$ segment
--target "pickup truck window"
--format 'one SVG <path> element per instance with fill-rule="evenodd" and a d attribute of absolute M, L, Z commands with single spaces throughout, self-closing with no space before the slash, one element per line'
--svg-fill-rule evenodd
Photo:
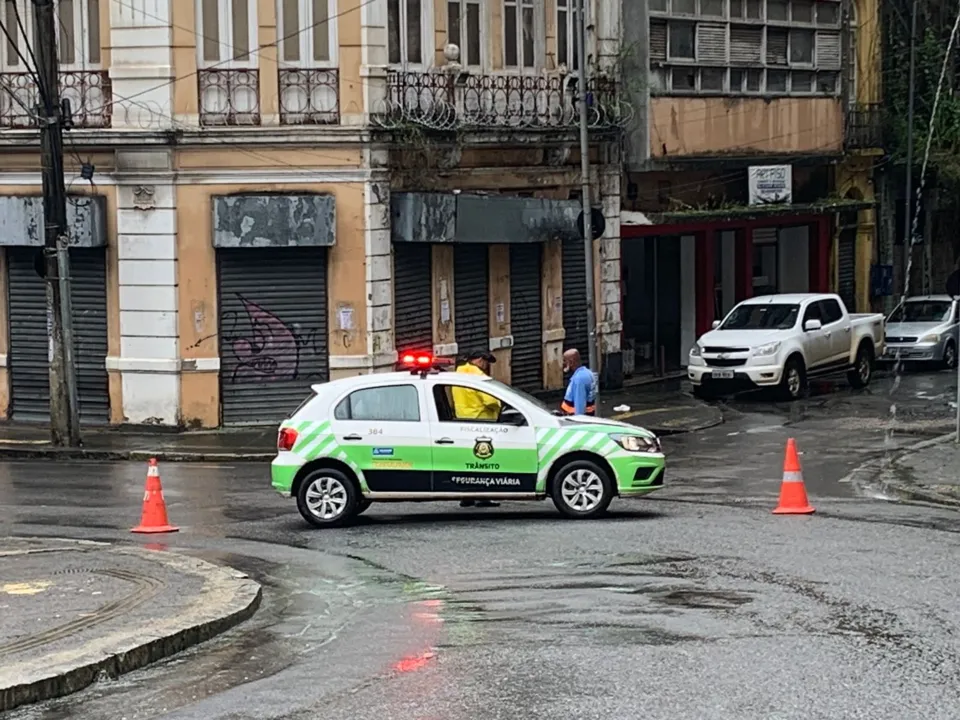
<path fill-rule="evenodd" d="M 803 322 L 805 323 L 810 320 L 817 320 L 823 323 L 821 307 L 820 302 L 812 302 L 807 307 L 804 313 Z"/>
<path fill-rule="evenodd" d="M 890 322 L 895 323 L 905 322 L 914 323 L 944 322 L 948 320 L 952 306 L 952 301 L 908 301 L 892 314 Z"/>
<path fill-rule="evenodd" d="M 743 304 L 736 307 L 720 327 L 723 330 L 751 330 L 788 329 L 795 326 L 799 312 L 799 305 L 793 304 Z"/>
<path fill-rule="evenodd" d="M 840 321 L 843 316 L 843 312 L 837 300 L 833 299 L 827 299 L 820 301 L 821 308 L 822 322 L 825 326 Z"/>

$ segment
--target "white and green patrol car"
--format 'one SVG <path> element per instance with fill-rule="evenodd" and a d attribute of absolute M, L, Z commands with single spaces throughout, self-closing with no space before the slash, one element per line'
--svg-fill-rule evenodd
<path fill-rule="evenodd" d="M 550 497 L 562 514 L 572 518 L 592 518 L 604 512 L 614 496 L 629 497 L 644 495 L 663 486 L 665 462 L 659 439 L 647 430 L 621 422 L 584 416 L 560 417 L 537 399 L 485 376 L 440 371 L 431 365 L 409 371 L 358 376 L 312 386 L 313 394 L 279 427 L 277 456 L 272 463 L 272 486 L 283 495 L 296 497 L 301 515 L 316 527 L 343 524 L 378 501 L 497 500 L 529 500 Z M 486 393 L 502 404 L 497 420 L 458 419 L 454 400 L 465 390 Z"/>

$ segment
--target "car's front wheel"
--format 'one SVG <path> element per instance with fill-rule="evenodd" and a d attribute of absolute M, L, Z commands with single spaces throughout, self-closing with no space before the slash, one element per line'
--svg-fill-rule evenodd
<path fill-rule="evenodd" d="M 796 356 L 788 359 L 785 365 L 779 389 L 779 393 L 784 399 L 789 401 L 796 400 L 802 397 L 806 391 L 807 381 L 805 368 L 803 362 Z"/>
<path fill-rule="evenodd" d="M 942 360 L 942 365 L 944 369 L 952 370 L 957 368 L 957 351 L 955 343 L 950 339 L 945 345 Z"/>
<path fill-rule="evenodd" d="M 310 473 L 300 485 L 297 496 L 298 509 L 303 517 L 311 524 L 317 527 L 333 527 L 344 524 L 357 514 L 358 506 L 358 494 L 355 484 L 341 471 L 330 468 L 321 468 Z"/>
<path fill-rule="evenodd" d="M 588 460 L 577 460 L 569 463 L 560 468 L 553 481 L 551 493 L 553 501 L 558 510 L 567 517 L 577 519 L 586 519 L 595 517 L 604 513 L 612 500 L 614 493 L 613 482 L 605 470 L 595 463 Z"/>

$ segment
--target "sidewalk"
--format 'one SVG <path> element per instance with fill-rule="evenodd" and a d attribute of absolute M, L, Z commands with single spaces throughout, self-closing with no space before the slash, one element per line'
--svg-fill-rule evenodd
<path fill-rule="evenodd" d="M 952 433 L 922 444 L 920 447 L 897 457 L 883 467 L 877 479 L 884 490 L 905 499 L 960 507 L 960 446 L 954 441 L 956 436 Z"/>
<path fill-rule="evenodd" d="M 135 460 L 144 461 L 155 457 L 158 461 L 177 462 L 270 462 L 276 454 L 277 425 L 261 426 L 232 430 L 185 432 L 128 430 L 103 427 L 82 429 L 81 434 L 83 446 L 78 449 L 53 447 L 49 441 L 49 428 L 41 425 L 8 425 L 0 425 L 0 458 L 39 458 L 105 460 Z"/>
<path fill-rule="evenodd" d="M 101 543 L 53 539 L 0 538 L 0 560 L 4 569 L 0 585 L 0 713 L 22 705 L 65 695 L 83 689 L 103 675 L 113 678 L 203 642 L 249 618 L 258 608 L 261 596 L 260 585 L 233 570 L 174 553 Z"/>
<path fill-rule="evenodd" d="M 167 462 L 270 462 L 275 456 L 277 425 L 222 430 L 178 432 L 167 430 L 148 430 L 102 427 L 82 429 L 82 447 L 78 449 L 53 447 L 49 441 L 49 429 L 42 425 L 0 424 L 0 458 L 40 458 L 92 460 L 100 461 L 125 460 L 145 461 L 151 458 Z M 651 386 L 639 386 L 601 394 L 598 410 L 601 417 L 620 420 L 645 427 L 659 435 L 670 435 L 701 430 L 723 423 L 722 413 L 718 408 L 696 400 L 681 391 L 680 382 L 674 381 Z M 558 406 L 563 392 L 544 394 L 543 400 L 550 407 Z M 616 410 L 625 405 L 629 410 Z"/>

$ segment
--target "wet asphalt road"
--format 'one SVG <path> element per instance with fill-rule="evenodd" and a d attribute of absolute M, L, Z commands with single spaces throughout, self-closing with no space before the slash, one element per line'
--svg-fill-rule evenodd
<path fill-rule="evenodd" d="M 954 719 L 960 716 L 960 577 L 954 569 L 960 544 L 958 516 L 950 511 L 885 502 L 842 482 L 851 469 L 871 456 L 949 430 L 955 381 L 944 373 L 906 376 L 891 398 L 892 379 L 880 380 L 865 394 L 838 387 L 790 407 L 742 397 L 725 405 L 726 424 L 700 434 L 667 438 L 670 487 L 647 500 L 614 503 L 609 519 L 579 523 L 561 520 L 548 503 L 520 503 L 489 510 L 465 510 L 446 504 L 373 506 L 353 529 L 314 531 L 301 522 L 293 504 L 269 491 L 265 466 L 163 465 L 161 472 L 171 517 L 183 530 L 161 539 L 167 546 L 244 569 L 264 584 L 264 603 L 257 617 L 229 634 L 165 662 L 68 698 L 12 713 L 17 718 L 168 718 L 205 720 L 346 718 L 388 720 L 565 719 L 750 720 L 831 718 Z M 0 533 L 139 542 L 125 531 L 138 519 L 144 472 L 142 464 L 100 464 L 0 463 Z M 811 497 L 819 512 L 811 517 L 773 517 L 785 438 L 797 438 Z M 895 402 L 902 425 L 890 436 L 890 405 Z"/>

